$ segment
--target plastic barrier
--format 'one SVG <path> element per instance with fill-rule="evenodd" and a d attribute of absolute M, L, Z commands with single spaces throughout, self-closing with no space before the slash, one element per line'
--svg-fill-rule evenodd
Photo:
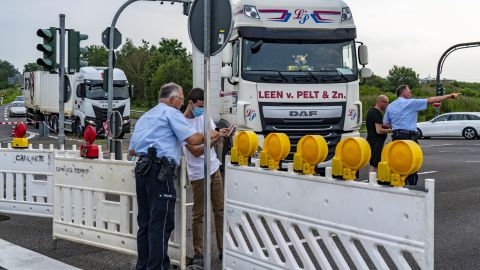
<path fill-rule="evenodd" d="M 0 143 L 0 212 L 25 215 L 51 217 L 53 214 L 53 186 L 54 154 L 76 156 L 76 150 L 69 151 L 59 150 L 54 150 L 52 145 L 47 149 L 43 149 L 43 145 L 39 145 L 39 149 L 33 149 L 31 144 L 27 149 L 13 149 L 9 143 L 7 148 L 2 149 Z"/>
<path fill-rule="evenodd" d="M 369 269 L 433 269 L 434 264 L 434 180 L 426 180 L 426 191 L 376 185 L 376 173 L 370 173 L 370 183 L 337 180 L 332 178 L 332 168 L 326 168 L 326 177 L 296 174 L 290 168 L 289 172 L 273 171 L 260 168 L 257 160 L 256 167 L 226 165 L 225 174 L 225 227 L 223 258 L 223 269 Z"/>
<path fill-rule="evenodd" d="M 100 247 L 136 255 L 136 234 L 138 229 L 136 219 L 138 210 L 137 205 L 134 172 L 134 162 L 126 160 L 124 155 L 124 160 L 104 159 L 100 154 L 100 159 L 86 159 L 78 157 L 55 156 L 54 189 L 55 204 L 53 226 L 53 237 Z M 179 265 L 182 270 L 186 267 L 186 209 L 185 205 L 186 195 L 185 185 L 186 177 L 185 164 L 183 158 L 180 173 L 180 181 L 176 181 L 177 198 L 175 222 L 176 226 L 169 243 L 169 253 L 172 263 Z"/>

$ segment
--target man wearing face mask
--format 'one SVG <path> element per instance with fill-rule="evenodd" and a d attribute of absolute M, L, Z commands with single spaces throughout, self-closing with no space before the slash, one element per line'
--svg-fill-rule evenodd
<path fill-rule="evenodd" d="M 135 167 L 136 187 L 138 210 L 137 220 L 138 224 L 137 243 L 138 256 L 136 270 L 147 269 L 159 269 L 166 270 L 170 268 L 170 261 L 168 255 L 168 242 L 171 233 L 174 228 L 176 193 L 174 183 L 176 169 L 179 165 L 183 141 L 191 145 L 201 145 L 204 141 L 203 133 L 192 128 L 179 110 L 183 103 L 184 98 L 182 88 L 174 83 L 169 83 L 162 86 L 159 92 L 159 104 L 144 114 L 137 122 L 130 142 L 129 151 L 130 156 L 140 156 Z M 214 131 L 209 135 L 215 139 L 219 134 Z"/>
<path fill-rule="evenodd" d="M 184 144 L 184 152 L 187 164 L 188 177 L 191 182 L 193 193 L 193 209 L 192 228 L 194 252 L 193 265 L 203 265 L 203 225 L 204 203 L 204 151 L 204 145 L 196 145 Z M 217 157 L 213 147 L 225 137 L 228 129 L 219 129 L 219 136 L 210 140 L 212 148 L 210 154 L 211 177 L 212 181 L 211 186 L 211 201 L 213 210 L 216 234 L 217 246 L 220 253 L 222 255 L 223 241 L 223 207 L 224 203 L 223 188 L 223 183 L 220 171 L 220 167 L 221 163 Z M 188 105 L 184 113 L 184 115 L 188 122 L 195 131 L 200 132 L 204 132 L 204 116 L 203 112 L 204 100 L 204 91 L 199 88 L 194 88 L 188 92 Z M 210 126 L 213 131 L 215 127 L 214 122 L 210 119 Z"/>

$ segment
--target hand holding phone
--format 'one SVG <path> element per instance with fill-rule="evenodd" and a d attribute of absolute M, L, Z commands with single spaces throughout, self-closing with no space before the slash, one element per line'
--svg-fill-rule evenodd
<path fill-rule="evenodd" d="M 229 136 L 236 130 L 236 126 L 237 125 L 233 124 L 228 128 L 227 135 L 228 136 Z"/>

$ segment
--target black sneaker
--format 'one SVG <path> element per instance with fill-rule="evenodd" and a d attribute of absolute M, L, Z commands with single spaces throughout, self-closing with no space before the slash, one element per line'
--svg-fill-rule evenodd
<path fill-rule="evenodd" d="M 204 265 L 203 256 L 201 255 L 194 255 L 194 257 L 193 257 L 191 265 L 203 266 Z"/>

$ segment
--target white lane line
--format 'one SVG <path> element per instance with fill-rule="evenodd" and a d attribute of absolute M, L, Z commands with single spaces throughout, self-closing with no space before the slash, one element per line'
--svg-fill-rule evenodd
<path fill-rule="evenodd" d="M 417 174 L 419 175 L 430 174 L 438 172 L 439 171 L 428 171 L 426 172 L 421 172 Z"/>
<path fill-rule="evenodd" d="M 31 139 L 36 136 L 38 135 L 38 134 L 31 132 L 26 132 L 32 134 L 28 137 L 27 138 L 27 139 Z"/>
<path fill-rule="evenodd" d="M 429 145 L 421 146 L 421 148 L 437 147 L 446 146 L 451 146 L 454 144 L 440 144 L 436 145 Z"/>
<path fill-rule="evenodd" d="M 74 267 L 64 263 L 40 254 L 32 251 L 13 244 L 4 240 L 0 239 L 0 250 L 3 250 L 0 254 L 0 258 L 1 266 L 6 269 L 52 269 L 79 270 L 79 268 Z"/>

